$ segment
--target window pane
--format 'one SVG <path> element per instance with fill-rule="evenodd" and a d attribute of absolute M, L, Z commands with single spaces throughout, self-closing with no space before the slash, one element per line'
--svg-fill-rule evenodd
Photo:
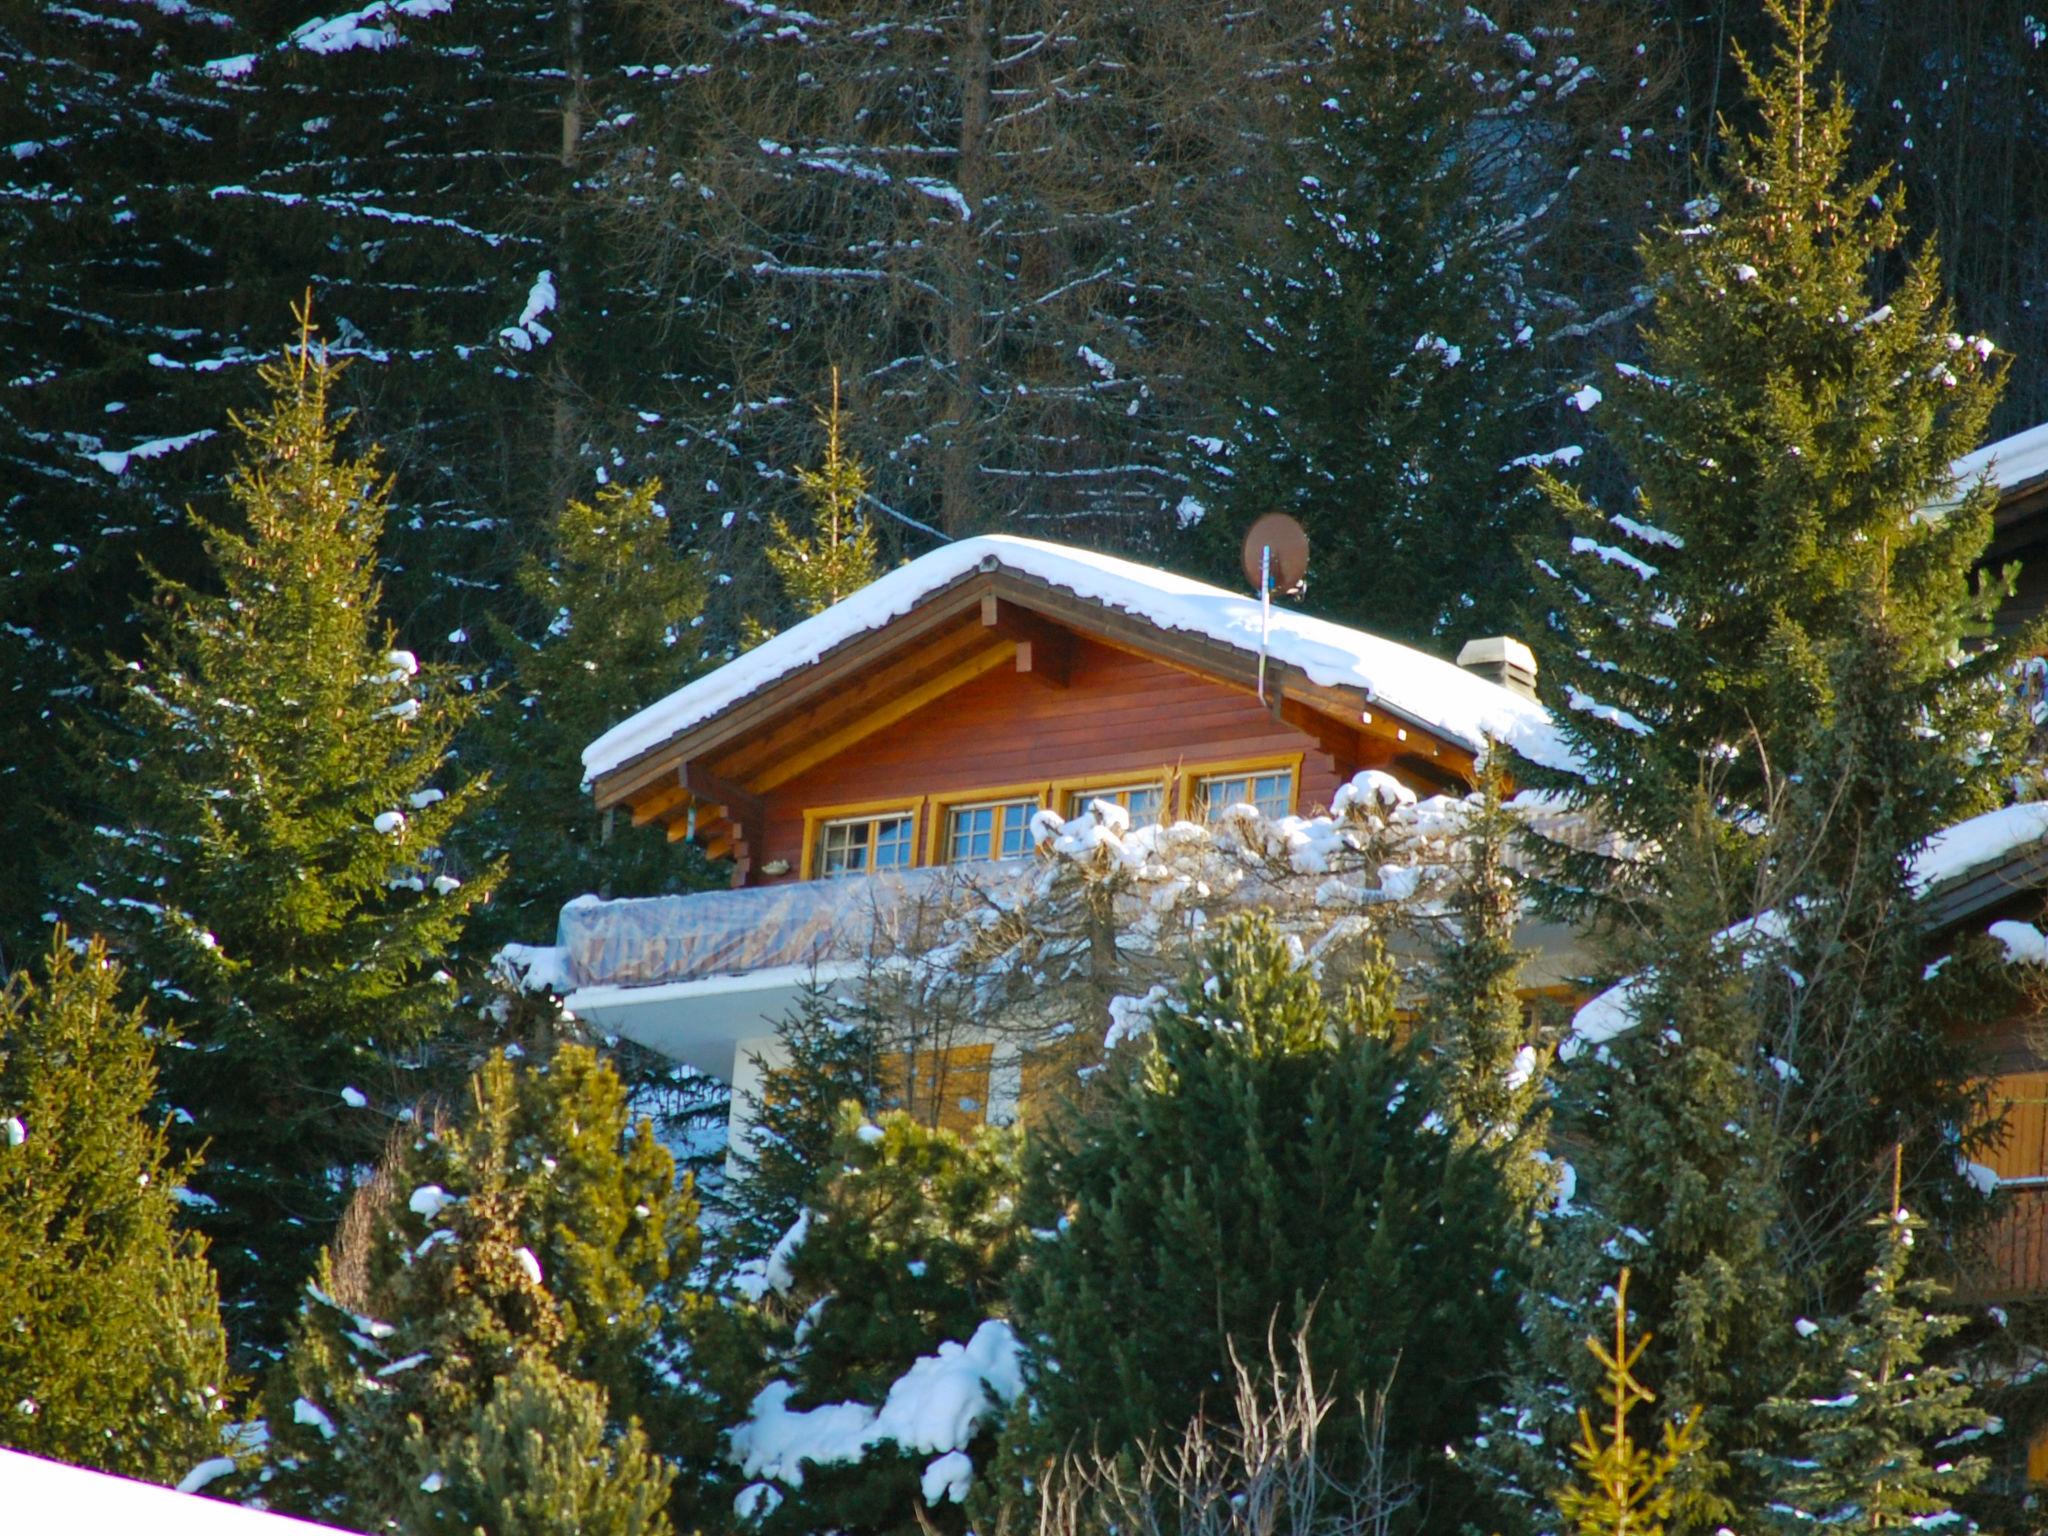
<path fill-rule="evenodd" d="M 1292 770 L 1283 770 L 1260 775 L 1254 780 L 1250 798 L 1263 814 L 1273 819 L 1288 815 L 1292 809 Z"/>
<path fill-rule="evenodd" d="M 1141 825 L 1157 820 L 1164 800 L 1163 786 L 1156 783 L 1114 786 L 1068 791 L 1065 797 L 1065 814 L 1071 817 L 1082 813 L 1092 801 L 1099 800 L 1118 805 L 1128 811 L 1133 825 Z"/>
<path fill-rule="evenodd" d="M 1032 850 L 1031 823 L 1039 808 L 1035 801 L 1023 800 L 1009 803 L 1000 808 L 1002 814 L 999 856 L 1006 859 L 1030 856 Z"/>
<path fill-rule="evenodd" d="M 874 867 L 878 869 L 908 867 L 912 861 L 912 816 L 903 816 L 878 821 L 870 824 L 874 829 Z"/>
<path fill-rule="evenodd" d="M 1199 782 L 1199 799 L 1205 819 L 1214 820 L 1217 814 L 1233 805 L 1247 803 L 1254 805 L 1262 814 L 1270 818 L 1282 817 L 1292 812 L 1293 796 L 1292 770 L 1284 769 L 1257 774 L 1226 774 L 1207 777 Z"/>
<path fill-rule="evenodd" d="M 822 828 L 819 856 L 819 874 L 824 878 L 862 873 L 867 866 L 867 835 L 871 824 L 864 822 L 840 822 L 828 824 Z"/>
<path fill-rule="evenodd" d="M 990 858 L 991 842 L 998 808 L 984 806 L 959 808 L 952 811 L 948 851 L 948 862 L 978 861 Z"/>

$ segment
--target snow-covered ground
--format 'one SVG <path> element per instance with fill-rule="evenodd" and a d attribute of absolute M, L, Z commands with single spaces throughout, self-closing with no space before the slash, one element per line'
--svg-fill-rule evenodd
<path fill-rule="evenodd" d="M 74 1532 L 82 1536 L 295 1536 L 316 1536 L 332 1528 L 0 1449 L 0 1528 L 26 1536 Z"/>

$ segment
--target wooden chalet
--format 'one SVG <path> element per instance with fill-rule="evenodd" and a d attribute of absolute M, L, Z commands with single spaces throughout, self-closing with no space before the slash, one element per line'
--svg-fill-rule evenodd
<path fill-rule="evenodd" d="M 989 858 L 1028 852 L 1028 818 L 1041 805 L 1069 813 L 1093 798 L 1111 798 L 1136 814 L 1196 817 L 1238 799 L 1280 815 L 1321 805 L 1360 768 L 1384 768 L 1424 794 L 1465 789 L 1487 733 L 1524 742 L 1549 732 L 1548 718 L 1533 699 L 1533 662 L 1512 642 L 1493 642 L 1490 664 L 1523 680 L 1524 692 L 1408 648 L 1281 608 L 1263 616 L 1257 600 L 1119 560 L 1029 540 L 989 536 L 943 547 L 625 722 L 585 753 L 598 809 L 699 841 L 711 855 L 731 857 L 736 886 Z"/>
<path fill-rule="evenodd" d="M 732 859 L 734 890 L 646 900 L 581 898 L 563 909 L 558 938 L 570 1008 L 595 1023 L 744 1088 L 801 986 L 856 970 L 838 959 L 876 900 L 900 900 L 953 867 L 1031 855 L 1032 819 L 1044 807 L 1068 817 L 1103 799 L 1144 820 L 1200 819 L 1244 801 L 1275 817 L 1327 808 L 1338 787 L 1368 767 L 1391 773 L 1421 795 L 1464 791 L 1489 738 L 1538 756 L 1561 751 L 1533 691 L 1533 661 L 1518 643 L 1496 639 L 1468 646 L 1464 667 L 1378 637 L 1150 567 L 1044 542 L 992 536 L 953 543 L 914 561 L 624 721 L 585 751 L 585 771 L 599 809 Z M 1009 1093 L 981 1047 L 981 1088 L 953 1098 L 985 1107 Z"/>

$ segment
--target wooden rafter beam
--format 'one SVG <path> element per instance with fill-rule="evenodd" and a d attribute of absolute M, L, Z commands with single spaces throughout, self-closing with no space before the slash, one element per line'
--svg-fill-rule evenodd
<path fill-rule="evenodd" d="M 754 778 L 754 783 L 763 793 L 786 782 L 1014 658 L 1014 642 L 1004 640 L 977 652 L 915 689 L 877 700 L 875 706 L 846 726 L 781 759 Z"/>
<path fill-rule="evenodd" d="M 768 787 L 759 782 L 759 774 L 772 768 L 788 754 L 854 724 L 881 701 L 918 688 L 990 645 L 990 639 L 978 626 L 969 625 L 933 637 L 924 644 L 897 655 L 806 708 L 779 717 L 716 763 L 722 775 L 759 793 Z"/>
<path fill-rule="evenodd" d="M 1048 621 L 1013 602 L 1003 602 L 991 592 L 981 599 L 981 624 L 985 631 L 1012 639 L 1016 644 L 1016 671 L 1050 687 L 1065 688 L 1069 683 L 1075 640 L 1070 630 Z"/>
<path fill-rule="evenodd" d="M 719 774 L 700 761 L 692 760 L 684 764 L 681 774 L 682 784 L 689 794 L 701 803 L 716 805 L 724 818 L 738 825 L 758 827 L 765 813 L 761 797 Z"/>
<path fill-rule="evenodd" d="M 644 826 L 657 820 L 666 820 L 690 797 L 682 783 L 675 783 L 646 795 L 630 803 L 632 824 L 636 826 Z"/>

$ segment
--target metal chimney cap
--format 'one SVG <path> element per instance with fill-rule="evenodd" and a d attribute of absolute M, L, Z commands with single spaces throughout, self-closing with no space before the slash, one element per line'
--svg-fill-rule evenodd
<path fill-rule="evenodd" d="M 1525 670 L 1533 676 L 1537 670 L 1536 658 L 1528 645 L 1508 635 L 1472 639 L 1466 642 L 1457 655 L 1456 665 L 1468 669 L 1487 666 L 1507 666 Z"/>

